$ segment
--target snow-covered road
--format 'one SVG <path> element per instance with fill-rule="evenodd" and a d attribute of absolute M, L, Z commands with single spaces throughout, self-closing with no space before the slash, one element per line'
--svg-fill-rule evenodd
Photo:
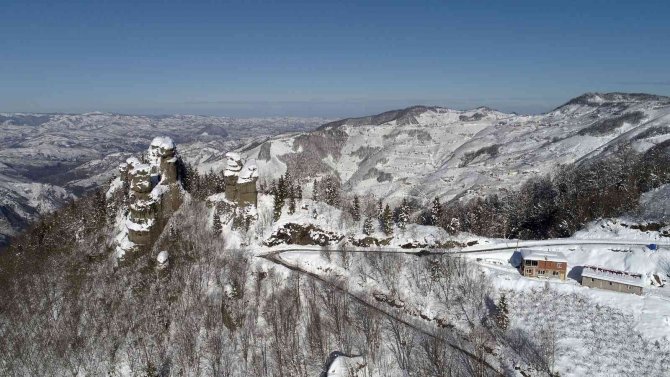
<path fill-rule="evenodd" d="M 551 240 L 536 240 L 524 241 L 510 240 L 507 242 L 485 244 L 469 246 L 461 248 L 443 249 L 424 249 L 420 248 L 416 249 L 390 248 L 356 248 L 352 247 L 331 249 L 332 248 L 317 248 L 310 246 L 293 246 L 281 248 L 273 248 L 261 253 L 261 257 L 273 255 L 278 255 L 287 252 L 320 253 L 327 252 L 370 253 L 389 253 L 433 255 L 446 254 L 462 254 L 481 253 L 485 252 L 511 250 L 519 248 L 563 246 L 579 246 L 590 245 L 613 246 L 640 246 L 647 247 L 651 242 L 637 239 L 625 240 L 593 239 L 553 239 Z M 669 251 L 670 247 L 670 243 L 655 243 L 658 250 L 664 249 Z"/>

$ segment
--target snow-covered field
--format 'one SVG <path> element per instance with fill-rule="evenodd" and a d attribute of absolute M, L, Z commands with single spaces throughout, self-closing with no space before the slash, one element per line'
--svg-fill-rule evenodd
<path fill-rule="evenodd" d="M 485 272 L 496 290 L 493 295 L 505 294 L 510 304 L 511 327 L 537 334 L 550 325 L 558 340 L 555 369 L 563 376 L 622 376 L 634 370 L 636 375 L 663 376 L 670 364 L 670 287 L 646 287 L 643 296 L 582 287 L 572 275 L 566 282 L 522 277 L 508 262 L 514 251 L 470 255 Z M 413 318 L 450 318 L 449 309 L 440 305 L 433 295 L 406 281 L 389 286 L 366 278 L 367 273 L 356 255 L 349 258 L 349 268 L 337 267 L 345 262 L 341 254 L 334 250 L 328 258 L 324 253 L 292 251 L 280 254 L 286 261 L 332 281 L 347 281 L 349 290 L 362 297 L 386 296 L 395 297 L 402 306 L 401 312 Z M 655 270 L 658 262 L 670 256 L 670 250 L 660 251 L 653 254 L 640 248 L 630 253 L 590 246 L 551 248 L 564 252 L 569 261 L 569 269 L 584 264 L 598 265 L 616 268 L 631 266 L 640 270 Z M 465 331 L 466 323 L 453 323 Z"/>
<path fill-rule="evenodd" d="M 477 263 L 486 273 L 499 293 L 505 293 L 510 303 L 510 319 L 513 326 L 532 333 L 539 333 L 548 326 L 554 329 L 557 342 L 557 354 L 556 367 L 562 376 L 618 376 L 628 375 L 665 376 L 670 366 L 670 286 L 652 286 L 647 278 L 655 272 L 669 280 L 670 245 L 656 232 L 644 232 L 617 226 L 622 221 L 594 222 L 570 239 L 560 240 L 565 245 L 554 245 L 541 249 L 562 252 L 568 260 L 568 278 L 564 281 L 523 277 L 511 263 L 514 250 L 496 251 L 465 255 Z M 579 284 L 581 266 L 591 265 L 643 274 L 645 284 L 642 296 L 585 287 Z M 610 240 L 621 243 L 617 245 L 580 244 L 597 240 Z M 656 251 L 651 251 L 644 243 L 664 244 Z"/>

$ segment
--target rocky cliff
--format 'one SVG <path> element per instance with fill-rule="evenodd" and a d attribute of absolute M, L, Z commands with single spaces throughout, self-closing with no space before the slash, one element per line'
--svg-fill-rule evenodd
<path fill-rule="evenodd" d="M 155 137 L 151 143 L 143 162 L 133 156 L 119 166 L 119 177 L 111 184 L 110 193 L 123 187 L 126 196 L 127 210 L 123 218 L 120 233 L 118 237 L 117 256 L 121 258 L 125 256 L 127 252 L 141 250 L 151 247 L 162 231 L 170 217 L 180 206 L 183 198 L 180 171 L 181 162 L 174 143 L 169 137 Z"/>

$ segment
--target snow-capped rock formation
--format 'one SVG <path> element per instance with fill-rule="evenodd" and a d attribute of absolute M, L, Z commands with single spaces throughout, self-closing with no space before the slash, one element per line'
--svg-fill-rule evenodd
<path fill-rule="evenodd" d="M 249 161 L 245 164 L 238 153 L 230 152 L 226 154 L 227 161 L 226 170 L 224 171 L 225 189 L 225 197 L 228 202 L 237 204 L 240 208 L 249 205 L 256 206 L 258 193 L 256 185 L 258 178 L 258 169 L 255 161 Z"/>
<path fill-rule="evenodd" d="M 178 209 L 182 201 L 182 188 L 177 166 L 179 159 L 174 142 L 168 137 L 156 137 L 151 143 L 148 152 L 148 163 L 141 163 L 137 158 L 131 157 L 119 166 L 119 176 L 116 181 L 122 184 L 112 184 L 110 190 L 114 190 L 124 186 L 129 188 L 128 197 L 129 204 L 127 216 L 124 220 L 117 256 L 123 257 L 126 252 L 148 247 L 156 240 L 172 213 Z"/>

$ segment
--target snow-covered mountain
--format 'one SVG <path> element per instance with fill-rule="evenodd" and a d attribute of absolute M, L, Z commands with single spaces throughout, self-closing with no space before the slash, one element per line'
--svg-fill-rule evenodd
<path fill-rule="evenodd" d="M 155 135 L 170 136 L 181 145 L 180 153 L 188 161 L 198 165 L 220 160 L 227 151 L 280 133 L 312 130 L 326 120 L 319 118 L 268 118 L 246 119 L 184 115 L 166 116 L 137 116 L 102 113 L 70 114 L 12 114 L 2 113 L 0 120 L 0 247 L 12 235 L 23 228 L 41 213 L 53 210 L 80 193 L 106 182 L 115 175 L 117 166 L 130 155 L 144 150 Z"/>
<path fill-rule="evenodd" d="M 325 124 L 316 131 L 277 136 L 259 145 L 242 148 L 241 152 L 249 158 L 257 159 L 261 177 L 275 178 L 289 169 L 295 175 L 306 178 L 319 174 L 337 174 L 347 190 L 361 194 L 371 193 L 392 202 L 408 196 L 424 203 L 437 195 L 444 200 L 508 190 L 517 186 L 533 176 L 550 173 L 558 164 L 573 163 L 616 152 L 623 143 L 641 151 L 670 138 L 670 98 L 644 94 L 609 93 L 605 94 L 589 93 L 573 99 L 552 111 L 539 115 L 507 114 L 484 107 L 465 111 L 452 110 L 447 108 L 418 106 L 361 118 L 351 118 Z"/>
<path fill-rule="evenodd" d="M 179 144 L 182 157 L 202 171 L 225 169 L 225 152 L 235 150 L 248 159 L 257 159 L 262 184 L 290 170 L 296 177 L 311 181 L 316 177 L 337 174 L 347 191 L 361 194 L 370 193 L 393 203 L 406 196 L 424 203 L 436 196 L 444 200 L 504 191 L 514 188 L 533 176 L 548 174 L 558 165 L 589 160 L 615 152 L 624 144 L 641 151 L 670 138 L 670 98 L 645 94 L 607 93 L 588 93 L 573 99 L 550 112 L 538 115 L 509 114 L 483 107 L 464 111 L 438 107 L 417 106 L 366 117 L 345 119 L 329 123 L 319 118 L 287 118 L 243 119 L 195 116 L 136 116 L 100 113 L 74 114 L 0 114 L 0 239 L 21 229 L 40 213 L 57 207 L 73 196 L 106 182 L 115 174 L 116 167 L 131 154 L 142 151 L 155 135 L 169 136 Z M 307 193 L 310 188 L 308 183 L 302 187 Z"/>

